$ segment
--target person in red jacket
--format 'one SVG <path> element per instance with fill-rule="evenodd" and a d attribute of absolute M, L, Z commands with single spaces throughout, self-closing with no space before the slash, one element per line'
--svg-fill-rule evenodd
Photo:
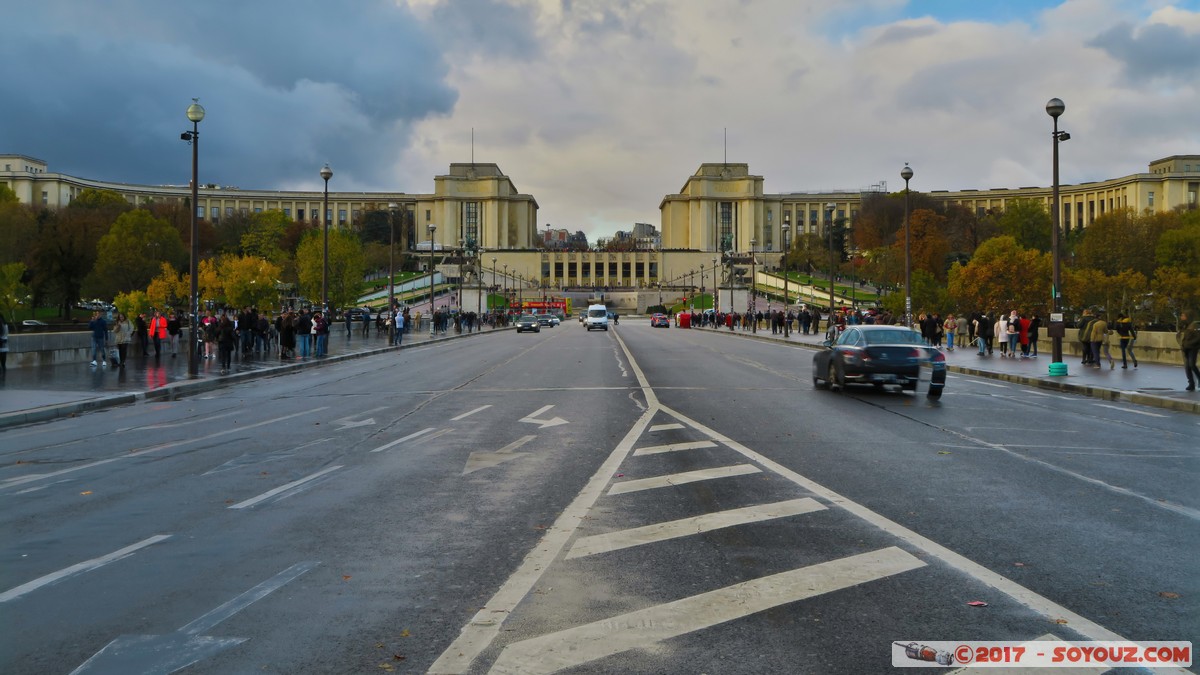
<path fill-rule="evenodd" d="M 162 342 L 168 339 L 168 333 L 167 320 L 158 310 L 154 310 L 152 319 L 149 324 L 149 335 L 153 341 L 156 357 L 160 357 Z"/>

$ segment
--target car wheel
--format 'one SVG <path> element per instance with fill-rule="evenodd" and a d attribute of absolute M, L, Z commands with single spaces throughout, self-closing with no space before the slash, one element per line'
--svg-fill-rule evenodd
<path fill-rule="evenodd" d="M 835 363 L 832 360 L 829 364 L 827 379 L 827 383 L 830 389 L 834 391 L 840 391 L 844 390 L 844 382 L 840 379 L 837 367 Z"/>
<path fill-rule="evenodd" d="M 937 387 L 935 388 L 931 387 L 927 395 L 928 399 L 936 400 L 940 399 L 943 391 L 943 387 Z"/>
<path fill-rule="evenodd" d="M 829 383 L 821 381 L 814 372 L 812 379 L 814 389 L 826 389 Z"/>

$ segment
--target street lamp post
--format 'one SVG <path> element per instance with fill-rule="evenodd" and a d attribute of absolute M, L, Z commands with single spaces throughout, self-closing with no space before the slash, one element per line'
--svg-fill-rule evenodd
<path fill-rule="evenodd" d="M 719 305 L 719 286 L 717 261 L 715 257 L 711 261 L 714 274 L 714 299 L 715 299 L 713 308 L 714 310 L 714 321 L 715 323 L 715 318 Z"/>
<path fill-rule="evenodd" d="M 499 287 L 496 268 L 497 261 L 497 257 L 492 257 L 493 269 L 493 281 L 492 286 L 499 290 Z M 490 291 L 489 293 L 489 312 L 493 311 L 492 304 L 490 298 Z"/>
<path fill-rule="evenodd" d="M 907 162 L 901 172 L 901 176 L 905 182 L 904 219 L 905 245 L 905 325 L 911 328 L 912 324 L 911 272 L 910 237 L 909 194 L 909 182 L 914 174 Z"/>
<path fill-rule="evenodd" d="M 328 182 L 334 173 L 327 162 L 320 171 L 320 175 L 324 182 L 323 215 L 324 226 L 323 231 L 323 256 L 322 279 L 322 308 L 327 317 L 329 308 L 328 295 L 328 278 L 329 274 L 328 249 L 329 212 L 328 205 Z"/>
<path fill-rule="evenodd" d="M 464 311 L 463 303 L 464 279 L 463 277 L 464 265 L 464 241 L 461 237 L 458 241 L 458 250 L 456 251 L 458 264 L 458 308 L 460 316 Z"/>
<path fill-rule="evenodd" d="M 429 268 L 430 311 L 430 324 L 431 328 L 430 333 L 431 339 L 435 333 L 435 324 L 434 320 L 435 310 L 434 281 L 434 236 L 436 228 L 436 224 L 429 222 L 428 227 L 430 247 Z"/>
<path fill-rule="evenodd" d="M 193 129 L 182 134 L 181 139 L 190 141 L 192 148 L 191 211 L 190 228 L 190 294 L 189 345 L 188 374 L 190 378 L 198 377 L 198 356 L 197 339 L 199 327 L 198 282 L 198 260 L 199 256 L 197 215 L 198 209 L 198 123 L 205 117 L 205 111 L 196 98 L 186 111 L 187 118 L 193 123 Z"/>
<path fill-rule="evenodd" d="M 825 208 L 826 214 L 826 235 L 828 240 L 829 258 L 829 313 L 827 325 L 827 332 L 831 329 L 834 323 L 835 308 L 834 297 L 834 271 L 833 228 L 833 214 L 836 207 L 835 203 L 827 203 Z"/>
<path fill-rule="evenodd" d="M 389 312 L 393 312 L 393 325 L 394 323 L 395 315 L 394 272 L 394 249 L 395 227 L 395 219 L 398 203 L 389 203 L 390 216 L 389 221 L 389 283 L 388 306 Z"/>
<path fill-rule="evenodd" d="M 705 294 L 705 267 L 704 263 L 700 263 L 701 271 L 701 284 L 700 288 L 701 306 L 702 312 L 705 308 L 703 306 L 703 298 Z"/>
<path fill-rule="evenodd" d="M 784 338 L 789 337 L 788 322 L 787 323 L 788 307 L 790 301 L 789 292 L 789 285 L 787 265 L 787 257 L 789 250 L 788 241 L 788 234 L 791 226 L 786 222 L 782 225 L 783 243 L 784 250 L 783 255 L 784 293 L 783 315 Z"/>
<path fill-rule="evenodd" d="M 753 333 L 757 333 L 756 290 L 755 249 L 756 243 L 756 239 L 750 239 L 750 246 L 751 277 L 749 293 L 750 297 L 749 307 L 750 319 Z"/>
<path fill-rule="evenodd" d="M 1061 316 L 1057 323 L 1054 319 L 1054 315 L 1059 313 L 1060 291 L 1060 223 L 1061 213 L 1059 187 L 1059 142 L 1071 139 L 1068 132 L 1058 130 L 1058 119 L 1065 111 L 1065 104 L 1060 98 L 1052 98 L 1046 105 L 1046 111 L 1053 119 L 1053 155 L 1052 216 L 1052 297 L 1050 324 L 1061 323 Z M 1049 367 L 1049 376 L 1067 376 L 1067 366 L 1062 360 L 1062 331 L 1056 326 L 1050 331 L 1052 344 L 1052 361 Z"/>
<path fill-rule="evenodd" d="M 503 267 L 505 274 L 504 293 L 503 293 L 505 308 L 505 314 L 507 315 L 510 309 L 508 285 L 509 278 L 507 272 L 508 264 L 504 264 Z"/>

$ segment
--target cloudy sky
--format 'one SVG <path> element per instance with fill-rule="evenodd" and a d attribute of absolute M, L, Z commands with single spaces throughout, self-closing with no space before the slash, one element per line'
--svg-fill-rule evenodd
<path fill-rule="evenodd" d="M 860 188 L 885 181 L 891 191 L 902 187 L 899 170 L 910 161 L 917 190 L 1049 185 L 1051 121 L 1043 107 L 1054 96 L 1068 104 L 1060 124 L 1074 136 L 1063 148 L 1062 181 L 1073 183 L 1143 172 L 1150 160 L 1175 154 L 1200 154 L 1200 0 L 342 0 L 209 0 L 187 3 L 152 0 L 41 0 L 7 5 L 0 48 L 0 150 L 46 159 L 52 172 L 122 182 L 187 184 L 191 151 L 179 138 L 193 96 L 208 112 L 201 126 L 201 181 L 263 189 L 317 189 L 325 161 L 335 169 L 331 190 L 432 192 L 433 177 L 457 162 L 474 161 L 495 163 L 540 204 L 539 223 L 605 237 L 636 222 L 659 223 L 658 204 L 704 162 L 746 162 L 770 192 Z"/>

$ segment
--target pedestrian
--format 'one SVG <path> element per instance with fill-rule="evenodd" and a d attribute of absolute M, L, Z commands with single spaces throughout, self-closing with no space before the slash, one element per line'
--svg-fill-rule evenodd
<path fill-rule="evenodd" d="M 7 361 L 7 357 L 9 350 L 8 342 L 10 333 L 7 320 L 3 313 L 0 311 L 0 378 L 6 377 Z"/>
<path fill-rule="evenodd" d="M 220 363 L 220 374 L 223 375 L 227 374 L 231 368 L 231 363 L 232 355 L 237 343 L 237 337 L 233 322 L 230 320 L 228 315 L 223 315 L 218 328 L 218 333 L 217 340 L 219 349 Z"/>
<path fill-rule="evenodd" d="M 943 323 L 943 328 L 946 338 L 947 347 L 948 351 L 954 351 L 956 336 L 958 329 L 958 322 L 953 313 L 948 313 L 946 318 Z"/>
<path fill-rule="evenodd" d="M 1001 311 L 999 314 L 999 318 L 995 321 L 993 333 L 994 337 L 999 339 L 999 343 L 1002 359 L 1008 356 L 1007 352 L 1008 336 L 1008 317 Z"/>
<path fill-rule="evenodd" d="M 118 366 L 124 369 L 127 356 L 128 347 L 133 337 L 133 328 L 131 324 L 123 313 L 118 313 L 113 330 L 114 338 L 118 352 Z"/>
<path fill-rule="evenodd" d="M 1122 357 L 1123 369 L 1128 369 L 1128 360 L 1132 359 L 1135 370 L 1138 366 L 1138 362 L 1133 352 L 1134 342 L 1136 341 L 1137 333 L 1132 321 L 1130 317 L 1123 313 L 1119 313 L 1118 318 L 1114 325 L 1114 329 L 1119 337 L 1119 345 Z"/>
<path fill-rule="evenodd" d="M 136 318 L 135 323 L 135 328 L 138 346 L 140 347 L 143 357 L 148 356 L 148 347 L 149 343 L 148 332 L 148 325 L 145 317 L 145 313 L 139 313 Z"/>
<path fill-rule="evenodd" d="M 406 309 L 405 313 L 399 313 L 393 312 L 395 317 L 394 334 L 394 345 L 399 346 L 402 342 L 402 338 L 406 324 L 405 319 Z"/>
<path fill-rule="evenodd" d="M 1200 355 L 1200 320 L 1194 320 L 1194 313 L 1189 310 L 1181 313 L 1177 340 L 1182 350 L 1184 365 L 1188 384 L 1185 391 L 1194 391 L 1200 382 L 1200 369 L 1197 365 L 1198 355 Z"/>
<path fill-rule="evenodd" d="M 167 339 L 168 335 L 167 330 L 167 322 L 159 310 L 154 310 L 152 318 L 149 324 L 149 334 L 154 346 L 156 358 L 160 357 L 161 353 L 162 342 Z"/>
<path fill-rule="evenodd" d="M 309 357 L 311 348 L 312 322 L 312 317 L 308 314 L 307 310 L 302 309 L 300 314 L 296 322 L 296 338 L 300 357 L 305 358 Z"/>
<path fill-rule="evenodd" d="M 991 356 L 993 353 L 993 324 L 989 313 L 980 313 L 975 323 L 975 333 L 977 337 L 978 345 L 978 355 L 982 356 L 986 355 Z"/>
<path fill-rule="evenodd" d="M 1041 321 L 1039 316 L 1035 315 L 1030 317 L 1028 327 L 1028 338 L 1031 351 L 1031 358 L 1038 358 L 1038 345 Z"/>
<path fill-rule="evenodd" d="M 325 321 L 323 312 L 319 311 L 314 313 L 312 328 L 316 343 L 315 356 L 320 357 L 326 356 L 328 336 L 328 325 Z"/>
<path fill-rule="evenodd" d="M 102 367 L 107 366 L 107 360 L 105 352 L 105 348 L 108 330 L 107 323 L 97 310 L 93 314 L 88 326 L 91 331 L 92 357 L 90 365 L 94 367 L 98 365 Z"/>
<path fill-rule="evenodd" d="M 1113 365 L 1111 355 L 1107 353 L 1107 342 L 1108 326 L 1106 320 L 1101 316 L 1097 316 L 1090 326 L 1089 335 L 1089 339 L 1091 346 L 1091 365 L 1095 368 L 1100 368 L 1101 350 L 1103 346 L 1110 363 L 1110 370 Z"/>
<path fill-rule="evenodd" d="M 280 354 L 281 360 L 289 360 L 295 357 L 296 343 L 296 315 L 289 311 L 282 316 L 280 320 L 279 330 L 280 336 Z"/>
<path fill-rule="evenodd" d="M 1019 315 L 1018 322 L 1018 339 L 1020 346 L 1022 359 L 1030 358 L 1030 341 L 1031 343 L 1030 333 L 1031 319 L 1023 315 Z"/>
<path fill-rule="evenodd" d="M 209 310 L 203 322 L 203 337 L 205 349 L 205 359 L 216 359 L 217 355 L 217 344 L 219 329 L 219 320 L 213 314 L 212 310 Z"/>
<path fill-rule="evenodd" d="M 370 309 L 365 307 L 362 316 L 362 337 L 364 338 L 368 337 L 369 333 L 371 319 L 370 318 Z"/>
<path fill-rule="evenodd" d="M 182 332 L 181 327 L 181 323 L 173 309 L 168 315 L 166 326 L 172 357 L 176 357 Z"/>
<path fill-rule="evenodd" d="M 1081 365 L 1090 365 L 1092 362 L 1090 344 L 1090 339 L 1091 325 L 1095 318 L 1091 309 L 1084 309 L 1077 331 L 1077 342 L 1081 345 L 1082 358 Z"/>
<path fill-rule="evenodd" d="M 349 310 L 345 310 L 343 315 L 345 328 L 346 329 L 347 339 L 349 339 L 352 337 L 353 327 L 353 314 Z"/>

